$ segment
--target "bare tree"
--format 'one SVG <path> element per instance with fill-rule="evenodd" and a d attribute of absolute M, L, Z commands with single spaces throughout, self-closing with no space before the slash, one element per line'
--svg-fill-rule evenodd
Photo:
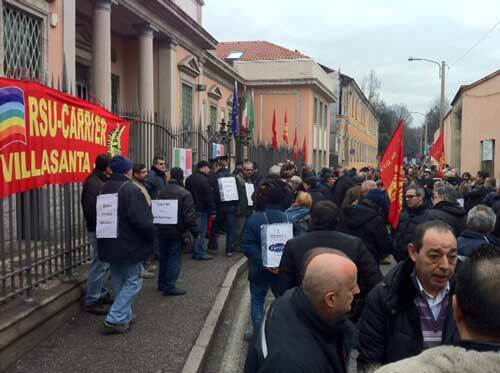
<path fill-rule="evenodd" d="M 379 99 L 379 93 L 381 85 L 381 81 L 377 76 L 376 71 L 372 69 L 368 75 L 363 78 L 362 83 L 362 90 L 365 95 L 372 104 Z"/>

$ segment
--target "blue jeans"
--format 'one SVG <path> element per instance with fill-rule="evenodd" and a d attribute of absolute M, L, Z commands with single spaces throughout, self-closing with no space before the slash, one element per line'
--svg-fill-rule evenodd
<path fill-rule="evenodd" d="M 250 281 L 251 307 L 251 314 L 253 331 L 255 335 L 257 335 L 261 324 L 263 320 L 264 316 L 264 307 L 267 294 L 270 288 L 276 296 L 272 287 L 274 284 L 274 282 L 265 282 L 259 281 L 258 283 Z"/>
<path fill-rule="evenodd" d="M 106 296 L 108 292 L 105 286 L 106 279 L 109 268 L 109 264 L 101 261 L 98 257 L 96 232 L 88 232 L 88 237 L 92 247 L 92 260 L 88 274 L 87 287 L 86 299 L 85 303 L 88 305 L 96 304 L 102 298 Z"/>
<path fill-rule="evenodd" d="M 205 247 L 205 242 L 208 226 L 208 222 L 209 214 L 206 212 L 197 212 L 197 221 L 200 228 L 200 237 L 198 242 L 193 245 L 193 258 L 197 258 L 206 256 Z"/>
<path fill-rule="evenodd" d="M 132 304 L 142 288 L 143 284 L 143 280 L 140 276 L 140 267 L 139 263 L 134 263 L 120 262 L 118 263 L 111 263 L 110 267 L 112 275 L 113 286 L 115 295 L 115 299 L 106 318 L 106 321 L 117 324 L 122 324 L 130 322 L 132 319 Z"/>
<path fill-rule="evenodd" d="M 235 243 L 237 234 L 236 225 L 236 206 L 224 206 L 220 208 L 221 219 L 221 223 L 225 227 L 226 235 L 226 252 L 232 252 L 234 248 Z"/>
<path fill-rule="evenodd" d="M 182 246 L 181 241 L 160 240 L 160 256 L 159 265 L 158 288 L 163 291 L 168 291 L 176 289 L 176 282 L 180 275 L 182 262 Z"/>

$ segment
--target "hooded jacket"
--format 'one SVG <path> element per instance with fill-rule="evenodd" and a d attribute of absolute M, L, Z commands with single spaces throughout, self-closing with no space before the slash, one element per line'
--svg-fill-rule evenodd
<path fill-rule="evenodd" d="M 344 321 L 326 321 L 320 318 L 309 300 L 301 288 L 294 288 L 275 301 L 267 313 L 266 319 L 253 346 L 249 348 L 245 369 L 245 373 L 276 373 L 280 372 L 301 373 L 342 373 L 347 372 L 346 363 L 346 353 L 343 348 L 345 336 Z M 263 342 L 266 346 L 267 353 L 263 353 Z M 265 336 L 264 343 L 262 336 L 263 332 Z"/>
<path fill-rule="evenodd" d="M 310 209 L 306 207 L 292 205 L 292 206 L 285 211 L 285 213 L 289 220 L 293 225 L 293 231 L 294 237 L 298 236 L 306 232 L 309 228 L 310 222 L 311 220 Z"/>
<path fill-rule="evenodd" d="M 458 255 L 465 257 L 470 257 L 478 247 L 482 244 L 487 244 L 489 243 L 497 246 L 500 244 L 499 240 L 495 237 L 491 235 L 467 229 L 462 232 L 457 241 L 457 245 Z"/>
<path fill-rule="evenodd" d="M 358 237 L 363 240 L 367 248 L 373 256 L 377 264 L 384 255 L 391 254 L 393 242 L 386 228 L 384 219 L 375 203 L 367 199 L 363 199 L 359 204 L 343 208 L 339 230 L 348 234 Z"/>
<path fill-rule="evenodd" d="M 407 372 L 430 373 L 454 373 L 458 372 L 463 373 L 495 373 L 499 371 L 500 363 L 500 345 L 489 344 L 465 341 L 461 341 L 459 346 L 440 346 L 425 351 L 419 355 L 411 358 L 405 359 L 395 363 L 387 365 L 377 370 L 376 373 L 402 373 Z"/>
<path fill-rule="evenodd" d="M 358 368 L 362 368 L 394 362 L 409 357 L 418 355 L 423 349 L 423 339 L 419 314 L 415 301 L 417 291 L 411 279 L 415 266 L 412 259 L 408 258 L 391 269 L 382 282 L 371 291 L 366 300 L 359 326 L 359 345 Z M 446 317 L 443 329 L 442 344 L 449 344 L 456 345 L 459 341 L 459 336 L 453 316 L 451 301 L 446 309 Z M 454 282 L 452 277 L 450 281 L 450 299 L 454 292 Z"/>
<path fill-rule="evenodd" d="M 465 211 L 457 202 L 441 201 L 428 211 L 429 219 L 441 220 L 445 222 L 452 227 L 457 238 L 465 228 L 465 225 L 467 213 Z"/>

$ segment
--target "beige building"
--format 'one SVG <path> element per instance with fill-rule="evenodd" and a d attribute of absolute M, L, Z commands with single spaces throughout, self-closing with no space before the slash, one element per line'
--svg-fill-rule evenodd
<path fill-rule="evenodd" d="M 378 148 L 378 132 L 379 122 L 375 112 L 372 106 L 354 79 L 344 74 L 340 74 L 339 81 L 340 89 L 337 121 L 338 157 L 340 165 L 349 168 L 354 167 L 359 169 L 365 166 L 376 166 L 378 162 L 377 158 Z"/>
<path fill-rule="evenodd" d="M 283 141 L 283 127 L 285 111 L 287 112 L 289 125 L 288 134 L 289 139 L 288 147 L 292 149 L 295 131 L 297 127 L 299 146 L 301 151 L 305 137 L 307 144 L 307 162 L 317 169 L 328 166 L 329 160 L 329 130 L 330 124 L 329 105 L 337 100 L 333 92 L 333 81 L 314 60 L 297 51 L 290 50 L 266 41 L 246 41 L 242 42 L 220 42 L 216 51 L 219 58 L 223 59 L 232 65 L 245 81 L 247 93 L 253 92 L 255 103 L 255 116 L 256 124 L 255 129 L 254 142 L 270 144 L 272 140 L 272 127 L 273 111 L 276 112 L 279 144 L 284 146 Z"/>
<path fill-rule="evenodd" d="M 3 16 L 2 29 L 5 38 L 0 54 L 4 75 L 9 77 L 37 79 L 55 83 L 62 82 L 64 74 L 74 94 L 86 99 L 94 100 L 111 110 L 146 115 L 190 133 L 200 132 L 205 133 L 209 124 L 214 129 L 222 118 L 226 119 L 231 106 L 234 81 L 244 82 L 237 72 L 211 52 L 216 48 L 217 42 L 201 25 L 204 0 L 147 1 L 127 0 L 2 0 L 0 4 Z M 147 158 L 154 156 L 151 150 Z"/>
<path fill-rule="evenodd" d="M 475 173 L 479 170 L 487 171 L 490 175 L 498 177 L 498 166 L 500 162 L 500 154 L 496 150 L 496 143 L 500 136 L 500 70 L 499 70 L 471 84 L 461 86 L 452 102 L 452 108 L 447 114 L 444 123 L 445 161 L 452 166 L 459 168 L 460 172 L 467 172 Z"/>

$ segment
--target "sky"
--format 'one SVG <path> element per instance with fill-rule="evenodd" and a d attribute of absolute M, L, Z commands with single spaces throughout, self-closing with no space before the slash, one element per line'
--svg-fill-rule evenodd
<path fill-rule="evenodd" d="M 500 69 L 500 24 L 488 36 L 464 58 L 457 60 L 500 20 L 500 0 L 421 0 L 417 1 L 401 0 L 251 0 L 206 0 L 203 12 L 203 27 L 219 41 L 266 40 L 290 49 L 297 49 L 320 63 L 353 77 L 361 87 L 362 79 L 373 69 L 381 81 L 380 97 L 390 104 L 406 104 L 411 112 L 426 113 L 434 101 L 440 97 L 440 82 L 438 65 L 425 62 L 408 62 L 409 56 L 431 59 L 439 62 L 443 60 L 450 66 L 446 75 L 446 97 L 451 102 L 461 84 L 469 84 L 495 71 Z M 423 119 L 423 115 L 413 114 L 414 124 L 419 125 Z"/>

